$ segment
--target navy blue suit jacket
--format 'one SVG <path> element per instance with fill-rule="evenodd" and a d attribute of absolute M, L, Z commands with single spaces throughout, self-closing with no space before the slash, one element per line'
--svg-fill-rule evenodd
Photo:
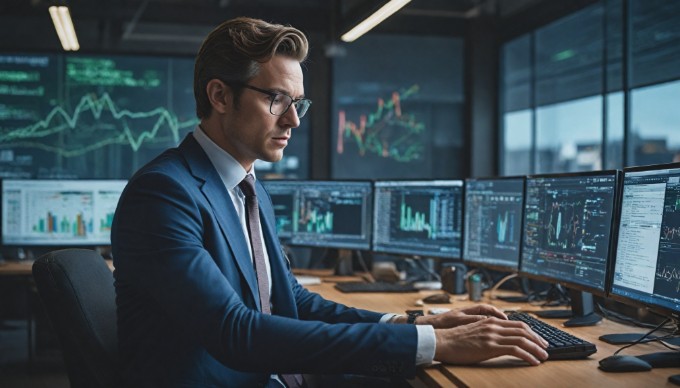
<path fill-rule="evenodd" d="M 191 133 L 179 147 L 166 151 L 135 174 L 128 184 L 120 200 L 113 223 L 112 238 L 115 284 L 117 294 L 120 366 L 121 377 L 128 386 L 265 386 L 271 373 L 345 373 L 414 376 L 417 335 L 414 325 L 377 324 L 382 314 L 347 307 L 328 301 L 300 286 L 292 275 L 276 235 L 274 214 L 269 195 L 259 182 L 256 187 L 263 233 L 271 264 L 272 280 L 272 315 L 261 314 L 255 273 L 249 254 L 249 246 L 230 197 L 214 167 Z"/>

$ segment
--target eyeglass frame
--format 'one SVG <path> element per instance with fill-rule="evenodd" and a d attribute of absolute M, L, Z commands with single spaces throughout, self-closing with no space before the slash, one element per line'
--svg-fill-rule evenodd
<path fill-rule="evenodd" d="M 268 90 L 256 87 L 243 82 L 227 81 L 222 81 L 229 85 L 237 86 L 253 90 L 261 93 L 270 96 L 270 114 L 277 116 L 281 116 L 285 115 L 293 104 L 296 104 L 301 101 L 308 101 L 307 110 L 301 115 L 298 114 L 298 118 L 304 117 L 312 103 L 312 100 L 305 98 L 300 98 L 296 99 L 289 95 L 285 93 Z M 273 104 L 276 99 L 279 95 L 288 97 L 291 102 L 282 113 L 278 114 L 273 113 Z"/>

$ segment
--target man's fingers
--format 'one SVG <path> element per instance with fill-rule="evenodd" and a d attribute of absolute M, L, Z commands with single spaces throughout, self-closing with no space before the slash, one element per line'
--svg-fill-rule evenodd
<path fill-rule="evenodd" d="M 526 338 L 537 344 L 541 347 L 544 348 L 548 346 L 548 342 L 522 322 L 508 321 L 496 321 L 495 323 L 499 325 L 502 329 L 499 329 L 498 333 L 504 336 L 508 336 L 521 337 Z"/>

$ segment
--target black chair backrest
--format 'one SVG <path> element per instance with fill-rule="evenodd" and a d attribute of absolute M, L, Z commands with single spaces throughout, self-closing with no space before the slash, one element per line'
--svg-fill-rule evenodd
<path fill-rule="evenodd" d="M 117 324 L 114 281 L 113 275 L 102 256 L 92 250 L 80 249 L 65 249 L 48 253 L 38 258 L 33 265 L 32 270 L 39 295 L 60 341 L 70 381 L 72 387 L 116 387 L 117 343 Z"/>

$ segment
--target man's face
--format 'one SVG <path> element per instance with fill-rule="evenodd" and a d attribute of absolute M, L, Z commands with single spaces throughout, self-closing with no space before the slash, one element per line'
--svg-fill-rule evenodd
<path fill-rule="evenodd" d="M 276 162 L 280 160 L 291 136 L 292 128 L 298 127 L 300 123 L 295 107 L 291 106 L 286 113 L 280 116 L 276 116 L 270 113 L 271 96 L 251 89 L 243 88 L 237 109 L 230 104 L 226 113 L 222 118 L 221 126 L 222 132 L 218 144 L 238 160 L 245 169 L 249 171 L 256 159 L 272 162 Z M 270 61 L 261 65 L 259 74 L 247 83 L 250 85 L 265 90 L 286 94 L 296 99 L 304 96 L 303 77 L 300 64 L 294 59 L 276 54 Z"/>

